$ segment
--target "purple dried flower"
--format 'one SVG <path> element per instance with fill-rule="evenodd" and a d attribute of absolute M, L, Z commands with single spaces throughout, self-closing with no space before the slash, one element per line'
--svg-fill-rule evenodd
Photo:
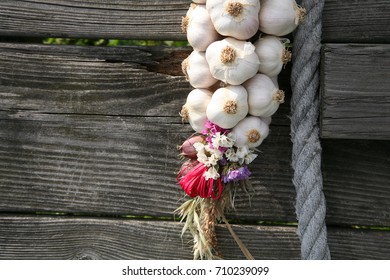
<path fill-rule="evenodd" d="M 233 181 L 234 182 L 248 179 L 251 174 L 251 173 L 248 167 L 246 166 L 244 166 L 237 169 L 229 170 L 225 176 L 223 176 L 223 180 L 225 184 L 226 183 Z"/>
<path fill-rule="evenodd" d="M 223 158 L 219 160 L 219 164 L 222 166 L 225 166 L 228 162 L 226 158 L 224 156 Z"/>

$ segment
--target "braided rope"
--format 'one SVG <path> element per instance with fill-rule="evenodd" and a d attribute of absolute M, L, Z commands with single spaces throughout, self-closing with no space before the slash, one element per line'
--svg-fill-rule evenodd
<path fill-rule="evenodd" d="M 293 182 L 297 193 L 296 204 L 296 210 L 298 221 L 298 235 L 301 241 L 301 253 L 302 259 L 330 259 L 330 254 L 327 242 L 327 231 L 325 222 L 326 204 L 323 189 L 321 166 L 321 147 L 319 137 L 318 117 L 319 113 L 319 71 L 321 40 L 322 18 L 322 12 L 325 0 L 302 0 L 300 4 L 306 9 L 307 13 L 305 20 L 297 29 L 294 35 L 293 60 L 291 79 L 292 92 L 291 109 L 292 113 L 291 124 L 291 135 L 293 144 L 292 155 L 292 166 L 294 170 Z"/>

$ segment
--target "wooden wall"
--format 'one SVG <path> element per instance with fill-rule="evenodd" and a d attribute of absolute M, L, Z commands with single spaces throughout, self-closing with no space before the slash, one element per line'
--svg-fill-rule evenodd
<path fill-rule="evenodd" d="M 192 259 L 190 236 L 180 237 L 181 225 L 172 213 L 185 198 L 174 177 L 180 165 L 175 147 L 192 133 L 191 128 L 181 123 L 178 113 L 191 88 L 181 74 L 180 63 L 191 52 L 189 48 L 127 46 L 123 47 L 66 46 L 21 43 L 23 38 L 53 37 L 170 40 L 186 40 L 180 32 L 180 22 L 189 5 L 189 0 L 150 1 L 42 0 L 27 1 L 1 0 L 0 6 L 0 259 Z M 390 257 L 390 114 L 389 83 L 390 65 L 389 44 L 390 33 L 387 1 L 326 1 L 323 19 L 322 94 L 321 132 L 323 139 L 323 168 L 329 242 L 333 259 L 385 259 Z M 245 195 L 237 199 L 237 211 L 230 214 L 235 231 L 257 259 L 300 259 L 300 245 L 296 234 L 294 201 L 295 197 L 290 164 L 291 150 L 289 119 L 289 72 L 288 66 L 280 78 L 280 87 L 286 91 L 288 101 L 280 108 L 273 121 L 270 135 L 261 147 L 261 155 L 254 164 L 253 183 L 256 191 L 250 206 Z M 244 259 L 224 225 L 219 225 L 218 230 L 221 251 L 227 259 Z"/>

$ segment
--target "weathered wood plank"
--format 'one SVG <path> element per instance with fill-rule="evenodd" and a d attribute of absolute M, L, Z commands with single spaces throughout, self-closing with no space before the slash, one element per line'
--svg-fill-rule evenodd
<path fill-rule="evenodd" d="M 183 193 L 175 181 L 175 172 L 180 167 L 175 146 L 191 133 L 191 129 L 173 117 L 141 117 L 40 114 L 29 111 L 0 112 L 0 210 L 4 212 L 31 212 L 40 211 L 121 215 L 131 215 L 172 216 L 172 211 L 179 206 Z M 325 188 L 328 206 L 328 223 L 382 226 L 390 226 L 389 142 L 345 141 L 325 141 L 324 154 Z M 273 126 L 269 137 L 260 148 L 262 152 L 252 167 L 255 192 L 250 207 L 246 195 L 237 198 L 237 214 L 232 213 L 232 217 L 245 220 L 295 221 L 294 200 L 295 196 L 290 165 L 291 152 L 290 131 L 287 126 Z"/>
<path fill-rule="evenodd" d="M 385 225 L 390 225 L 390 203 L 388 199 L 390 195 L 390 141 L 334 140 L 327 139 L 322 141 L 323 149 L 322 159 L 323 167 L 323 173 L 327 203 L 327 221 L 332 224 L 334 220 L 344 224 L 357 224 L 355 219 L 360 220 L 360 224 L 381 225 L 385 221 Z M 359 218 L 354 215 L 361 215 Z M 356 213 L 351 215 L 352 212 Z"/>
<path fill-rule="evenodd" d="M 159 221 L 72 217 L 17 216 L 1 215 L 0 220 L 0 259 L 191 259 L 191 238 L 187 233 L 182 239 L 180 235 L 182 224 L 175 222 Z M 300 259 L 300 246 L 295 227 L 240 225 L 232 225 L 236 233 L 248 248 L 256 259 Z M 383 231 L 329 228 L 328 235 L 329 245 L 333 259 L 388 259 L 390 252 L 390 231 Z M 224 225 L 220 225 L 217 229 L 219 246 L 225 259 L 245 259 Z"/>
<path fill-rule="evenodd" d="M 181 61 L 191 53 L 192 48 L 140 47 L 100 47 L 56 46 L 0 43 L 0 96 L 2 100 L 0 108 L 5 109 L 30 110 L 47 113 L 90 114 L 148 116 L 177 116 L 191 88 L 181 72 Z M 286 93 L 286 101 L 272 120 L 274 124 L 288 124 L 289 108 L 288 104 L 291 94 L 289 83 L 290 67 L 280 75 L 280 86 Z"/>
<path fill-rule="evenodd" d="M 322 62 L 322 101 L 321 124 L 321 135 L 325 138 L 373 139 L 390 139 L 390 96 L 389 92 L 390 84 L 390 45 L 335 44 L 326 44 L 323 49 Z"/>
<path fill-rule="evenodd" d="M 334 260 L 340 260 L 347 259 L 345 260 L 361 259 L 365 260 L 374 259 L 381 259 L 388 260 L 390 255 L 390 231 L 386 230 L 368 230 L 346 229 L 328 227 L 328 242 L 331 253 L 331 258 Z"/>
<path fill-rule="evenodd" d="M 192 259 L 192 243 L 189 233 L 181 238 L 182 223 L 174 222 L 139 220 L 81 218 L 24 216 L 0 216 L 0 259 Z M 233 225 L 235 232 L 251 251 L 256 259 L 299 259 L 299 241 L 295 233 L 295 227 L 274 227 Z M 218 230 L 220 249 L 225 259 L 246 259 L 243 255 L 225 227 L 221 225 Z"/>
<path fill-rule="evenodd" d="M 96 213 L 165 216 L 171 216 L 173 210 L 179 206 L 183 193 L 175 180 L 175 173 L 179 167 L 176 146 L 192 133 L 188 125 L 182 125 L 178 118 L 113 116 L 37 114 L 28 111 L 6 112 L 0 111 L 0 189 L 0 210 L 5 211 L 29 211 L 92 212 Z M 274 127 L 270 136 L 262 149 L 262 154 L 252 169 L 260 172 L 253 177 L 257 193 L 252 202 L 261 207 L 253 209 L 248 209 L 248 199 L 244 195 L 237 199 L 237 207 L 256 219 L 260 217 L 273 220 L 294 220 L 293 199 L 294 194 L 291 181 L 288 127 Z"/>
<path fill-rule="evenodd" d="M 32 110 L 37 112 L 83 114 L 131 115 L 156 116 L 178 115 L 182 104 L 191 88 L 185 78 L 177 76 L 181 70 L 180 62 L 189 54 L 189 49 L 151 48 L 139 48 L 127 47 L 110 48 L 90 47 L 0 44 L 0 95 L 2 99 L 1 108 L 8 109 Z M 173 67 L 164 61 L 170 59 L 177 64 Z M 158 70 L 166 73 L 157 73 Z"/>
<path fill-rule="evenodd" d="M 390 43 L 390 31 L 389 27 L 390 23 L 390 18 L 389 14 L 390 10 L 388 0 L 345 0 L 341 1 L 337 0 L 325 0 L 325 4 L 323 14 L 323 30 L 322 37 L 324 42 L 351 43 Z"/>
<path fill-rule="evenodd" d="M 1 108 L 7 110 L 2 125 L 5 141 L 2 146 L 6 153 L 2 159 L 3 172 L 12 178 L 3 181 L 8 197 L 3 197 L 3 211 L 44 211 L 89 212 L 142 215 L 169 215 L 178 206 L 177 197 L 181 196 L 173 177 L 179 165 L 175 155 L 175 145 L 192 133 L 190 128 L 180 125 L 177 114 L 190 87 L 181 77 L 171 77 L 177 74 L 159 66 L 167 59 L 178 64 L 188 50 L 174 50 L 163 48 L 102 48 L 1 44 L 3 56 L 0 60 L 4 66 L 0 81 L 2 96 Z M 293 202 L 295 195 L 291 183 L 289 127 L 273 127 L 271 135 L 263 147 L 262 159 L 256 161 L 254 183 L 258 194 L 253 198 L 251 210 L 245 197 L 238 199 L 238 218 L 291 221 L 295 220 Z M 374 191 L 369 194 L 362 193 L 357 180 L 348 185 L 344 176 L 348 166 L 343 166 L 337 158 L 332 164 L 326 164 L 328 176 L 325 181 L 325 189 L 331 198 L 327 203 L 333 206 L 328 210 L 330 223 L 374 225 L 390 225 L 387 208 L 377 204 L 377 193 L 381 193 L 386 202 L 390 194 L 382 187 L 388 185 L 388 165 L 382 165 L 367 173 L 367 165 L 359 165 L 351 176 L 358 178 L 360 173 L 366 175 L 362 178 Z M 373 147 L 371 142 L 363 142 L 367 153 L 359 156 L 363 163 L 377 154 L 380 159 L 389 149 L 385 144 Z M 165 193 L 164 200 L 168 202 L 168 208 L 161 207 L 151 211 L 147 206 L 154 204 L 160 194 L 156 194 L 156 177 L 162 189 L 167 188 L 172 192 Z M 288 106 L 283 106 L 274 119 L 274 123 L 287 125 Z M 140 152 L 146 143 L 145 134 L 153 148 L 152 139 L 157 139 L 166 145 L 166 149 L 148 148 Z M 140 181 L 145 172 L 142 168 L 149 170 L 164 170 L 163 174 L 147 176 L 153 185 Z M 130 197 L 137 202 L 140 196 L 145 197 L 144 189 L 151 190 L 143 204 L 129 206 L 126 199 Z M 361 145 L 347 142 L 334 145 L 334 149 L 347 144 L 355 153 L 360 154 Z M 90 175 L 84 178 L 81 172 L 83 164 L 88 166 Z M 153 165 L 144 158 L 145 154 L 160 160 Z M 288 84 L 288 76 L 283 74 L 281 86 Z M 75 175 L 83 179 L 83 184 L 77 183 L 74 179 Z M 371 211 L 362 210 L 365 205 L 374 205 Z M 339 192 L 340 188 L 351 197 L 347 199 Z M 159 81 L 155 87 L 150 87 L 149 81 Z M 145 116 L 165 116 L 168 118 L 145 118 Z M 137 179 L 130 179 L 130 172 L 137 174 Z M 137 168 L 123 169 L 124 163 Z M 102 178 L 108 181 L 107 185 L 102 187 Z M 131 157 L 133 147 L 139 151 Z M 61 116 L 52 113 L 72 114 Z M 65 157 L 65 163 L 57 161 Z M 50 193 L 47 192 L 47 186 L 51 186 Z M 82 116 L 83 112 L 93 116 Z M 105 89 L 103 93 L 95 88 Z M 16 132 L 8 136 L 10 130 Z M 80 153 L 84 159 L 80 163 Z M 343 212 L 348 208 L 348 216 Z M 109 170 L 102 174 L 100 170 Z M 10 158 L 15 162 L 10 165 Z"/>
<path fill-rule="evenodd" d="M 25 1 L 3 0 L 0 4 L 0 35 L 13 36 L 42 37 L 68 37 L 91 38 L 113 38 L 185 40 L 185 35 L 181 33 L 180 26 L 181 18 L 189 7 L 190 0 L 130 1 L 98 1 L 94 0 L 82 1 L 45 0 Z M 390 32 L 388 27 L 390 24 L 388 0 L 372 0 L 366 1 L 346 0 L 342 1 L 326 0 L 323 17 L 323 37 L 326 42 L 389 42 Z"/>
<path fill-rule="evenodd" d="M 188 8 L 191 1 L 187 0 L 168 0 L 160 1 L 152 0 L 140 1 L 130 0 L 100 1 L 93 0 L 73 1 L 51 0 L 18 1 L 12 0 L 3 0 L 0 4 L 0 35 L 13 36 L 44 37 L 68 37 L 91 38 L 115 38 L 169 40 L 182 40 L 186 38 L 180 31 L 181 19 Z"/>

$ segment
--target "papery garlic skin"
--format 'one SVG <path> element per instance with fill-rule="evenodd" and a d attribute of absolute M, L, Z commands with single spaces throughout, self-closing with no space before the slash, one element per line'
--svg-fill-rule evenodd
<path fill-rule="evenodd" d="M 195 8 L 197 5 L 193 3 L 192 2 L 189 8 L 186 13 L 186 16 L 184 17 L 182 17 L 181 27 L 182 33 L 187 33 L 187 32 L 189 21 Z"/>
<path fill-rule="evenodd" d="M 264 139 L 268 137 L 269 131 L 269 125 L 265 122 L 261 118 L 253 116 L 247 116 L 242 120 L 232 129 L 231 133 L 235 141 L 235 147 L 244 147 L 246 146 L 250 148 L 256 148 L 262 143 Z"/>
<path fill-rule="evenodd" d="M 259 72 L 264 74 L 272 78 L 277 76 L 281 71 L 284 65 L 291 60 L 291 53 L 286 49 L 285 44 L 289 42 L 289 40 L 280 38 L 276 36 L 267 35 L 261 37 L 254 43 L 255 51 L 259 58 L 260 62 L 259 68 Z"/>
<path fill-rule="evenodd" d="M 182 70 L 190 84 L 195 88 L 208 88 L 215 84 L 218 80 L 213 77 L 209 69 L 209 66 L 206 60 L 204 52 L 193 51 L 182 63 Z"/>
<path fill-rule="evenodd" d="M 201 133 L 207 120 L 206 110 L 208 105 L 211 100 L 212 92 L 206 89 L 194 89 L 189 93 L 187 97 L 186 102 L 183 106 L 180 114 L 183 120 L 189 122 L 194 131 Z"/>
<path fill-rule="evenodd" d="M 188 22 L 186 27 L 187 39 L 189 43 L 193 48 L 194 50 L 201 51 L 205 51 L 210 44 L 215 41 L 220 39 L 220 34 L 218 34 L 214 27 L 212 23 L 209 15 L 206 9 L 205 5 L 196 5 L 193 9 L 188 18 Z"/>
<path fill-rule="evenodd" d="M 214 42 L 210 44 L 206 51 L 206 59 L 209 65 L 212 76 L 217 79 L 231 85 L 239 85 L 254 76 L 258 71 L 260 60 L 255 52 L 255 48 L 253 44 L 249 42 L 241 41 L 230 37 L 219 41 Z"/>
<path fill-rule="evenodd" d="M 279 76 L 273 76 L 275 77 L 270 77 L 276 88 L 279 88 L 278 77 Z"/>
<path fill-rule="evenodd" d="M 229 86 L 221 88 L 214 92 L 212 96 L 211 100 L 207 107 L 206 114 L 208 119 L 213 123 L 225 129 L 229 129 L 233 127 L 241 120 L 247 115 L 248 111 L 247 92 L 244 87 L 240 85 L 234 86 Z"/>
<path fill-rule="evenodd" d="M 280 104 L 284 102 L 284 92 L 276 88 L 271 78 L 263 74 L 258 74 L 243 84 L 248 94 L 248 98 L 249 114 L 253 116 L 265 117 L 269 117 L 273 115 L 278 109 Z"/>
<path fill-rule="evenodd" d="M 229 37 L 233 37 L 240 40 L 246 40 L 255 35 L 259 28 L 259 16 L 260 4 L 259 0 L 207 0 L 206 7 L 215 28 L 219 34 Z"/>
<path fill-rule="evenodd" d="M 261 117 L 261 120 L 268 125 L 270 125 L 272 121 L 272 117 L 270 116 L 268 117 Z"/>
<path fill-rule="evenodd" d="M 305 9 L 301 8 L 296 4 L 295 0 L 260 0 L 261 9 L 259 15 L 259 27 L 260 31 L 271 35 L 282 36 L 286 35 L 294 31 L 298 24 L 303 21 L 305 14 Z"/>

